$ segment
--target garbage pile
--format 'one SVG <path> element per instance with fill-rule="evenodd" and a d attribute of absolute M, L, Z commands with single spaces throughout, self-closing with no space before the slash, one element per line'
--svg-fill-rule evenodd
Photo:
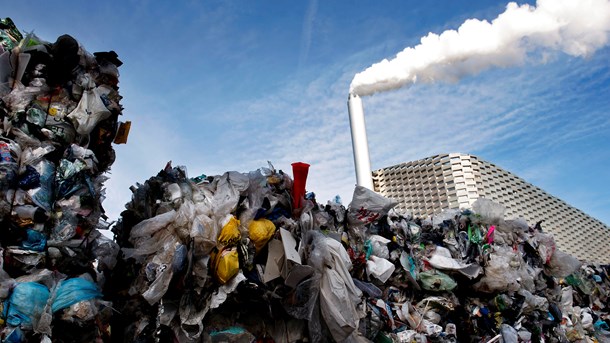
<path fill-rule="evenodd" d="M 114 51 L 90 54 L 70 35 L 62 35 L 52 44 L 32 34 L 22 35 L 10 18 L 0 19 L 0 162 L 0 255 L 1 338 L 3 342 L 45 341 L 68 342 L 90 342 L 110 336 L 108 323 L 112 310 L 102 293 L 105 276 L 114 265 L 119 249 L 117 244 L 101 235 L 97 228 L 103 228 L 105 216 L 101 203 L 104 197 L 103 183 L 115 157 L 111 143 L 126 143 L 129 124 L 117 122 L 122 110 L 118 88 L 118 67 L 122 64 Z"/>
<path fill-rule="evenodd" d="M 189 178 L 185 168 L 168 165 L 156 176 L 131 188 L 133 195 L 114 230 L 122 252 L 107 289 L 120 316 L 112 316 L 112 332 L 125 342 L 444 342 L 609 342 L 610 267 L 583 263 L 558 249 L 551 234 L 545 233 L 540 223 L 530 226 L 523 219 L 505 220 L 503 206 L 481 198 L 467 211 L 449 210 L 426 220 L 394 212 L 395 202 L 358 185 L 347 210 L 338 198 L 321 205 L 312 193 L 305 193 L 307 164 L 293 164 L 293 178 L 271 166 L 247 173 L 229 172 L 220 175 Z"/>

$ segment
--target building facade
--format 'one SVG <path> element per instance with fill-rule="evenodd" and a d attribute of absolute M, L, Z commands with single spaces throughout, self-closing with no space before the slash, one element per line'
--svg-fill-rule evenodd
<path fill-rule="evenodd" d="M 455 153 L 453 154 L 442 154 L 373 171 L 373 179 L 375 190 L 383 195 L 399 202 L 397 209 L 411 213 L 416 216 L 428 216 L 439 212 L 444 209 L 461 209 L 470 208 L 474 201 L 480 197 L 492 200 L 506 207 L 505 219 L 522 217 L 531 225 L 544 219 L 542 227 L 547 232 L 552 233 L 559 248 L 582 260 L 594 262 L 610 263 L 610 227 L 585 213 L 511 173 L 491 163 L 482 160 L 472 155 Z"/>

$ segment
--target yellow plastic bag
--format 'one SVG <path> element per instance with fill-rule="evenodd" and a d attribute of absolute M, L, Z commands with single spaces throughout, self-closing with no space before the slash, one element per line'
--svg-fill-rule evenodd
<path fill-rule="evenodd" d="M 238 253 L 236 248 L 229 249 L 224 249 L 217 253 L 214 257 L 214 271 L 216 278 L 220 284 L 225 284 L 239 272 L 239 260 Z"/>
<path fill-rule="evenodd" d="M 239 243 L 241 238 L 241 234 L 239 229 L 240 221 L 233 216 L 229 216 L 229 218 L 224 220 L 223 227 L 220 233 L 218 238 L 218 242 L 223 246 L 230 246 L 235 245 Z"/>
<path fill-rule="evenodd" d="M 276 228 L 274 223 L 269 220 L 265 219 L 260 219 L 256 220 L 252 220 L 249 226 L 249 235 L 252 242 L 254 243 L 257 253 L 264 247 L 271 238 L 275 232 Z"/>

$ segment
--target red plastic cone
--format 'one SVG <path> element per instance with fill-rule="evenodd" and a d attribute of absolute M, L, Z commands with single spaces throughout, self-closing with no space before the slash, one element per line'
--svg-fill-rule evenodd
<path fill-rule="evenodd" d="M 310 165 L 306 163 L 301 162 L 292 163 L 293 174 L 294 180 L 292 191 L 293 210 L 301 208 L 303 199 L 305 194 L 306 185 L 306 181 Z"/>

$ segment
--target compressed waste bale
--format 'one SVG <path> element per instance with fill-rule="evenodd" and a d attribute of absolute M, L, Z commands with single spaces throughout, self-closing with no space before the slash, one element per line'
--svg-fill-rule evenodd
<path fill-rule="evenodd" d="M 0 226 L 3 232 L 0 238 L 2 260 L 0 284 L 5 310 L 0 335 L 10 341 L 20 342 L 48 340 L 85 342 L 109 338 L 110 303 L 101 300 L 105 277 L 116 262 L 119 245 L 101 235 L 99 229 L 109 229 L 103 207 L 105 174 L 114 162 L 115 154 L 112 146 L 118 128 L 125 125 L 118 120 L 122 112 L 118 87 L 118 68 L 122 63 L 114 51 L 90 54 L 71 35 L 63 35 L 49 43 L 32 33 L 22 34 L 10 18 L 0 19 L 0 119 L 4 123 L 0 129 Z M 125 127 L 119 141 L 126 142 L 128 131 Z M 34 293 L 24 293 L 24 287 L 40 290 Z"/>
<path fill-rule="evenodd" d="M 172 340 L 187 342 L 212 341 L 216 339 L 294 342 L 306 339 L 312 342 L 419 341 L 444 342 L 471 341 L 563 341 L 602 340 L 607 335 L 610 288 L 609 267 L 578 261 L 558 249 L 551 234 L 543 231 L 540 223 L 530 226 L 522 219 L 504 220 L 502 206 L 486 201 L 480 201 L 476 213 L 469 210 L 446 211 L 433 218 L 417 218 L 393 211 L 393 201 L 357 187 L 352 202 L 346 208 L 336 199 L 324 205 L 317 202 L 314 193 L 305 193 L 297 211 L 293 207 L 291 177 L 271 166 L 247 173 L 229 172 L 219 175 L 188 178 L 185 167 L 172 167 L 169 163 L 158 175 L 132 188 L 133 197 L 114 230 L 123 253 L 111 278 L 115 292 L 110 295 L 122 315 L 113 322 L 113 328 L 125 341 Z M 159 277 L 163 277 L 163 287 L 155 287 Z"/>

